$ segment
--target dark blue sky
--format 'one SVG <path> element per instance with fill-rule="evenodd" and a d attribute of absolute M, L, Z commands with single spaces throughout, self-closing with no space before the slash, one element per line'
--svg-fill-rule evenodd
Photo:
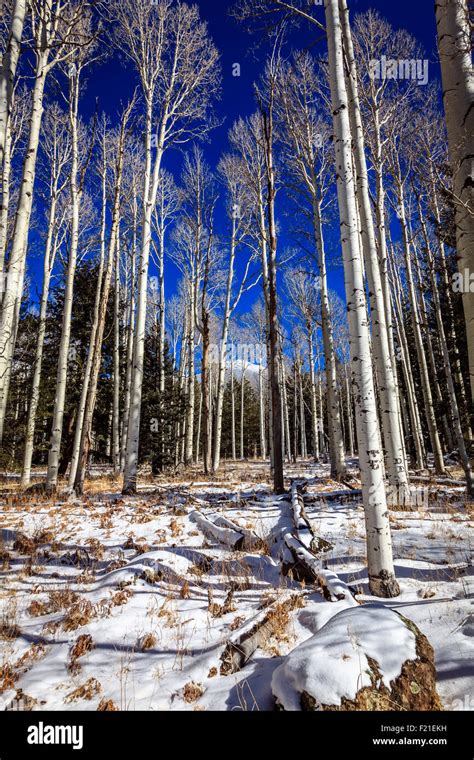
<path fill-rule="evenodd" d="M 202 15 L 208 22 L 210 33 L 220 52 L 223 77 L 222 97 L 215 107 L 224 123 L 212 133 L 211 141 L 204 145 L 206 158 L 214 169 L 221 154 L 228 149 L 227 134 L 230 127 L 239 116 L 247 116 L 255 110 L 253 95 L 253 84 L 259 78 L 268 49 L 264 42 L 256 48 L 257 37 L 249 34 L 227 13 L 234 0 L 196 0 Z M 422 44 L 430 61 L 430 76 L 437 75 L 434 5 L 433 0 L 348 0 L 351 16 L 371 8 L 376 8 L 396 28 L 405 28 Z M 93 113 L 97 99 L 99 112 L 104 110 L 115 123 L 120 105 L 129 98 L 137 81 L 131 64 L 126 66 L 113 57 L 97 67 L 89 77 L 82 105 L 82 113 L 87 119 Z M 297 49 L 311 44 L 319 36 L 316 27 L 309 28 L 304 25 L 293 32 L 290 41 L 291 45 Z M 279 247 L 281 251 L 295 244 L 288 233 L 284 207 L 287 202 L 283 193 L 278 198 L 280 225 Z M 166 155 L 164 165 L 179 177 L 182 156 L 181 152 L 171 150 Z M 335 264 L 329 267 L 330 286 L 343 295 L 342 268 Z M 169 261 L 167 277 L 167 296 L 171 295 L 175 288 L 178 274 L 174 266 Z M 329 251 L 338 254 L 337 225 L 329 233 Z M 255 298 L 258 291 L 254 289 L 241 304 L 244 310 Z M 232 66 L 238 62 L 241 67 L 241 77 L 232 76 Z M 224 232 L 222 209 L 217 224 L 218 232 Z M 315 12 L 324 22 L 324 8 L 315 6 Z M 33 271 L 42 268 L 38 257 L 32 264 Z M 319 44 L 319 50 L 325 50 L 325 44 L 323 40 Z"/>
<path fill-rule="evenodd" d="M 254 108 L 252 90 L 253 82 L 259 77 L 267 49 L 264 44 L 256 50 L 251 50 L 256 40 L 255 36 L 247 33 L 228 13 L 233 4 L 233 0 L 196 0 L 202 15 L 208 22 L 211 35 L 220 52 L 223 71 L 223 87 L 222 98 L 216 109 L 226 118 L 226 124 L 214 133 L 210 155 L 217 155 L 226 145 L 226 134 L 228 128 L 238 116 L 249 114 Z M 351 16 L 371 8 L 376 8 L 396 28 L 405 28 L 423 44 L 430 59 L 434 62 L 436 54 L 434 0 L 349 0 Z M 119 103 L 129 94 L 133 81 L 133 73 L 115 60 L 111 60 L 97 69 L 88 91 L 89 106 L 98 96 L 100 107 L 114 117 Z M 297 46 L 299 36 L 303 47 L 316 36 L 313 30 L 311 35 L 302 23 L 299 33 L 292 36 Z M 237 62 L 241 64 L 241 77 L 232 77 L 232 65 Z M 315 12 L 324 21 L 324 8 L 315 6 Z"/>

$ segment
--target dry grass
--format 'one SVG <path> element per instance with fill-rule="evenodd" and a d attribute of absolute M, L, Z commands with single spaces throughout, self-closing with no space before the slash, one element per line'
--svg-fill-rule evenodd
<path fill-rule="evenodd" d="M 47 544 L 53 544 L 55 540 L 55 536 L 54 532 L 50 529 L 39 529 L 33 536 L 33 540 L 37 546 Z"/>
<path fill-rule="evenodd" d="M 234 591 L 232 587 L 227 594 L 224 603 L 221 605 L 213 601 L 213 592 L 211 586 L 208 589 L 208 610 L 212 617 L 217 618 L 221 617 L 226 614 L 236 610 L 235 604 L 233 603 Z"/>
<path fill-rule="evenodd" d="M 150 511 L 146 506 L 142 507 L 138 507 L 135 511 L 132 518 L 132 523 L 142 524 L 150 522 L 155 519 L 156 511 L 154 510 Z"/>
<path fill-rule="evenodd" d="M 69 672 L 77 673 L 80 669 L 80 664 L 76 661 L 94 649 L 94 645 L 95 647 L 91 634 L 81 634 L 76 640 L 70 650 L 68 668 Z"/>
<path fill-rule="evenodd" d="M 113 594 L 111 601 L 111 606 L 122 606 L 126 604 L 132 595 L 132 592 L 126 588 L 122 588 Z"/>
<path fill-rule="evenodd" d="M 13 663 L 5 662 L 0 668 L 0 694 L 8 689 L 14 688 L 15 683 L 19 677 L 28 671 L 34 663 L 46 654 L 46 647 L 41 643 L 33 643 L 24 654 Z"/>
<path fill-rule="evenodd" d="M 155 617 L 160 623 L 160 629 L 162 625 L 169 628 L 173 628 L 177 626 L 179 622 L 179 616 L 172 607 L 174 600 L 173 594 L 168 594 L 162 603 L 159 602 L 159 597 L 153 596 L 148 606 L 147 616 L 153 620 Z"/>
<path fill-rule="evenodd" d="M 132 550 L 136 551 L 139 555 L 150 551 L 150 546 L 147 544 L 142 542 L 140 543 L 134 541 L 133 535 L 129 535 L 126 541 L 122 547 L 125 550 Z"/>
<path fill-rule="evenodd" d="M 211 571 L 213 566 L 213 559 L 204 554 L 202 554 L 197 562 L 189 567 L 189 572 L 196 576 L 200 579 Z"/>
<path fill-rule="evenodd" d="M 236 616 L 235 618 L 229 626 L 229 630 L 234 631 L 238 629 L 244 622 L 246 617 L 242 616 Z"/>
<path fill-rule="evenodd" d="M 173 538 L 175 538 L 179 536 L 183 532 L 183 528 L 182 527 L 178 522 L 176 518 L 172 518 L 169 525 L 169 529 Z"/>
<path fill-rule="evenodd" d="M 294 636 L 289 629 L 291 621 L 291 610 L 300 609 L 305 606 L 305 600 L 303 596 L 296 594 L 289 600 L 276 603 L 269 612 L 268 619 L 271 625 L 271 637 L 264 643 L 263 648 L 275 657 L 281 654 L 279 645 L 292 643 Z"/>
<path fill-rule="evenodd" d="M 86 682 L 75 689 L 65 697 L 64 702 L 69 703 L 81 699 L 90 700 L 102 692 L 102 687 L 98 680 L 92 677 L 86 681 Z"/>
<path fill-rule="evenodd" d="M 110 530 L 113 526 L 113 515 L 110 511 L 102 513 L 99 517 L 99 527 L 103 530 Z"/>
<path fill-rule="evenodd" d="M 80 599 L 71 606 L 64 617 L 62 623 L 63 630 L 68 631 L 74 630 L 87 624 L 92 620 L 100 616 L 106 616 L 110 614 L 113 607 L 125 605 L 132 593 L 127 589 L 123 589 L 114 593 L 110 599 L 101 599 L 96 604 L 92 604 L 89 600 Z"/>
<path fill-rule="evenodd" d="M 86 478 L 84 486 L 85 492 L 92 495 L 97 494 L 101 494 L 105 491 L 120 491 L 122 488 L 122 478 L 111 473 L 91 478 Z"/>
<path fill-rule="evenodd" d="M 5 548 L 3 542 L 0 542 L 0 562 L 2 570 L 8 570 L 10 566 L 11 555 Z"/>
<path fill-rule="evenodd" d="M 263 609 L 269 606 L 275 602 L 276 598 L 274 592 L 266 591 L 261 595 L 260 602 L 257 609 Z"/>
<path fill-rule="evenodd" d="M 139 650 L 144 651 L 154 648 L 157 642 L 156 637 L 153 633 L 147 633 L 140 639 L 139 644 Z"/>
<path fill-rule="evenodd" d="M 68 631 L 72 631 L 89 623 L 97 614 L 94 605 L 88 600 L 80 599 L 72 605 L 64 617 L 62 624 L 63 630 Z"/>
<path fill-rule="evenodd" d="M 277 603 L 269 614 L 269 618 L 272 622 L 272 635 L 278 642 L 288 641 L 288 631 L 287 631 L 290 620 L 290 614 L 287 606 L 281 603 Z"/>
<path fill-rule="evenodd" d="M 94 556 L 95 560 L 99 561 L 103 558 L 105 551 L 105 547 L 95 538 L 88 538 L 85 543 L 88 545 L 91 551 Z"/>
<path fill-rule="evenodd" d="M 245 591 L 250 589 L 254 584 L 255 579 L 252 570 L 246 562 L 242 560 L 239 554 L 233 553 L 230 559 L 222 560 L 214 564 L 214 571 L 216 575 L 221 575 L 225 583 L 235 591 Z"/>
<path fill-rule="evenodd" d="M 64 588 L 66 589 L 51 591 L 48 596 L 48 600 L 44 602 L 37 600 L 33 600 L 29 606 L 27 611 L 31 616 L 36 617 L 45 615 L 61 611 L 70 607 L 78 601 L 79 597 L 77 593 L 68 588 Z"/>
<path fill-rule="evenodd" d="M 150 545 L 144 542 L 145 543 L 136 544 L 135 548 L 138 555 L 144 554 L 149 552 L 151 549 Z"/>
<path fill-rule="evenodd" d="M 11 597 L 8 601 L 2 612 L 0 620 L 0 639 L 2 639 L 9 642 L 14 640 L 20 636 L 21 631 L 17 623 L 18 615 L 17 603 L 15 597 Z"/>
<path fill-rule="evenodd" d="M 11 663 L 7 662 L 0 666 L 0 694 L 10 689 L 14 688 L 15 682 L 18 677 L 18 675 L 15 671 L 14 667 Z"/>
<path fill-rule="evenodd" d="M 201 684 L 193 682 L 188 682 L 184 687 L 182 691 L 182 695 L 183 699 L 186 703 L 192 703 L 198 700 L 204 693 L 204 689 Z"/>
<path fill-rule="evenodd" d="M 108 700 L 104 697 L 99 703 L 98 708 L 97 706 L 97 711 L 118 711 L 119 709 L 115 704 L 112 699 L 108 699 Z"/>
<path fill-rule="evenodd" d="M 18 552 L 20 554 L 32 556 L 36 554 L 37 548 L 34 539 L 19 531 L 16 535 L 15 540 L 13 544 L 13 550 Z"/>

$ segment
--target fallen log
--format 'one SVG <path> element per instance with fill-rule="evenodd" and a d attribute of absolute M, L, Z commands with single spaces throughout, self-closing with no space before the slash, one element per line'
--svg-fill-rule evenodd
<path fill-rule="evenodd" d="M 229 529 L 241 534 L 243 536 L 242 549 L 246 551 L 257 551 L 268 548 L 266 542 L 257 535 L 254 531 L 237 525 L 223 515 L 219 515 L 213 520 L 214 524 L 220 527 Z"/>
<path fill-rule="evenodd" d="M 311 503 L 337 500 L 342 503 L 346 500 L 360 500 L 362 497 L 362 489 L 342 490 L 327 492 L 320 492 L 313 494 L 309 494 L 306 496 L 306 500 Z"/>
<path fill-rule="evenodd" d="M 344 582 L 333 572 L 329 570 L 321 568 L 317 560 L 306 548 L 299 540 L 289 533 L 284 534 L 284 541 L 300 569 L 302 569 L 308 580 L 318 583 L 321 587 L 324 598 L 330 601 L 336 601 L 345 599 L 353 606 L 359 604 L 354 600 L 355 591 Z"/>
<path fill-rule="evenodd" d="M 412 481 L 428 483 L 444 485 L 448 485 L 462 487 L 466 487 L 466 481 L 451 478 L 437 477 L 418 475 L 413 475 L 409 478 Z"/>
<path fill-rule="evenodd" d="M 241 550 L 244 542 L 244 535 L 239 531 L 225 527 L 220 527 L 196 511 L 189 513 L 189 519 L 195 523 L 205 535 L 235 550 Z"/>
<path fill-rule="evenodd" d="M 266 608 L 256 615 L 243 626 L 239 630 L 227 643 L 225 648 L 220 657 L 221 662 L 220 675 L 228 675 L 239 671 L 248 661 L 254 653 L 275 631 L 281 623 L 281 613 L 290 611 L 302 605 L 302 595 L 292 593 L 273 603 L 270 608 Z"/>
<path fill-rule="evenodd" d="M 295 480 L 291 485 L 291 500 L 293 515 L 293 520 L 296 532 L 299 539 L 303 544 L 309 548 L 311 548 L 311 544 L 314 537 L 314 531 L 307 517 L 304 507 L 304 501 L 300 485 L 299 487 Z"/>
<path fill-rule="evenodd" d="M 341 481 L 343 485 L 344 485 L 351 491 L 359 490 L 361 489 L 357 489 L 356 486 L 352 485 L 347 479 L 344 479 Z"/>
<path fill-rule="evenodd" d="M 316 535 L 306 513 L 304 503 L 304 498 L 301 492 L 301 485 L 293 482 L 291 488 L 291 498 L 294 524 L 297 538 L 308 550 L 315 554 L 330 550 L 333 546 L 331 543 Z"/>

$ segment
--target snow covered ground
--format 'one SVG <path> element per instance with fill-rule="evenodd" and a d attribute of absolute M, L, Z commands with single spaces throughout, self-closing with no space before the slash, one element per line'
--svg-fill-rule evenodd
<path fill-rule="evenodd" d="M 327 602 L 312 585 L 303 585 L 281 574 L 281 561 L 287 559 L 281 536 L 291 525 L 290 498 L 271 495 L 267 469 L 260 463 L 226 463 L 226 471 L 215 480 L 157 481 L 142 487 L 137 497 L 122 497 L 117 486 L 103 478 L 93 483 L 85 499 L 55 500 L 40 494 L 25 496 L 5 484 L 1 500 L 2 520 L 0 614 L 0 706 L 40 709 L 272 710 L 271 676 L 286 654 L 314 634 L 347 603 Z M 396 569 L 402 592 L 396 600 L 379 600 L 414 621 L 434 646 L 440 697 L 446 709 L 473 709 L 474 637 L 472 546 L 474 521 L 472 504 L 466 503 L 460 487 L 433 486 L 426 510 L 391 512 Z M 358 601 L 375 601 L 368 592 L 364 550 L 363 510 L 356 498 L 322 502 L 317 494 L 342 488 L 329 479 L 326 466 L 304 463 L 286 470 L 288 476 L 308 479 L 306 511 L 316 533 L 334 545 L 325 555 L 326 566 L 359 590 Z M 238 673 L 221 675 L 221 657 L 227 642 L 273 602 L 281 618 L 273 634 Z M 196 510 L 213 520 L 220 514 L 259 535 L 268 544 L 257 551 L 235 551 L 206 537 L 189 515 Z M 291 590 L 302 598 L 289 612 L 281 603 Z"/>

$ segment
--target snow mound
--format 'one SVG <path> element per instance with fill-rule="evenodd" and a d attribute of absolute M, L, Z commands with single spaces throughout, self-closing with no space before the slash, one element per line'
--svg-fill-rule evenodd
<path fill-rule="evenodd" d="M 415 660 L 417 656 L 415 635 L 402 617 L 390 609 L 379 605 L 369 605 L 344 610 L 333 617 L 315 634 L 291 652 L 274 672 L 272 680 L 272 692 L 279 706 L 286 710 L 301 710 L 301 696 L 304 692 L 310 695 L 318 705 L 340 705 L 343 697 L 351 700 L 355 698 L 358 691 L 373 684 L 373 671 L 368 658 L 376 662 L 383 684 L 390 690 L 390 682 L 400 675 L 403 664 L 408 660 Z"/>

